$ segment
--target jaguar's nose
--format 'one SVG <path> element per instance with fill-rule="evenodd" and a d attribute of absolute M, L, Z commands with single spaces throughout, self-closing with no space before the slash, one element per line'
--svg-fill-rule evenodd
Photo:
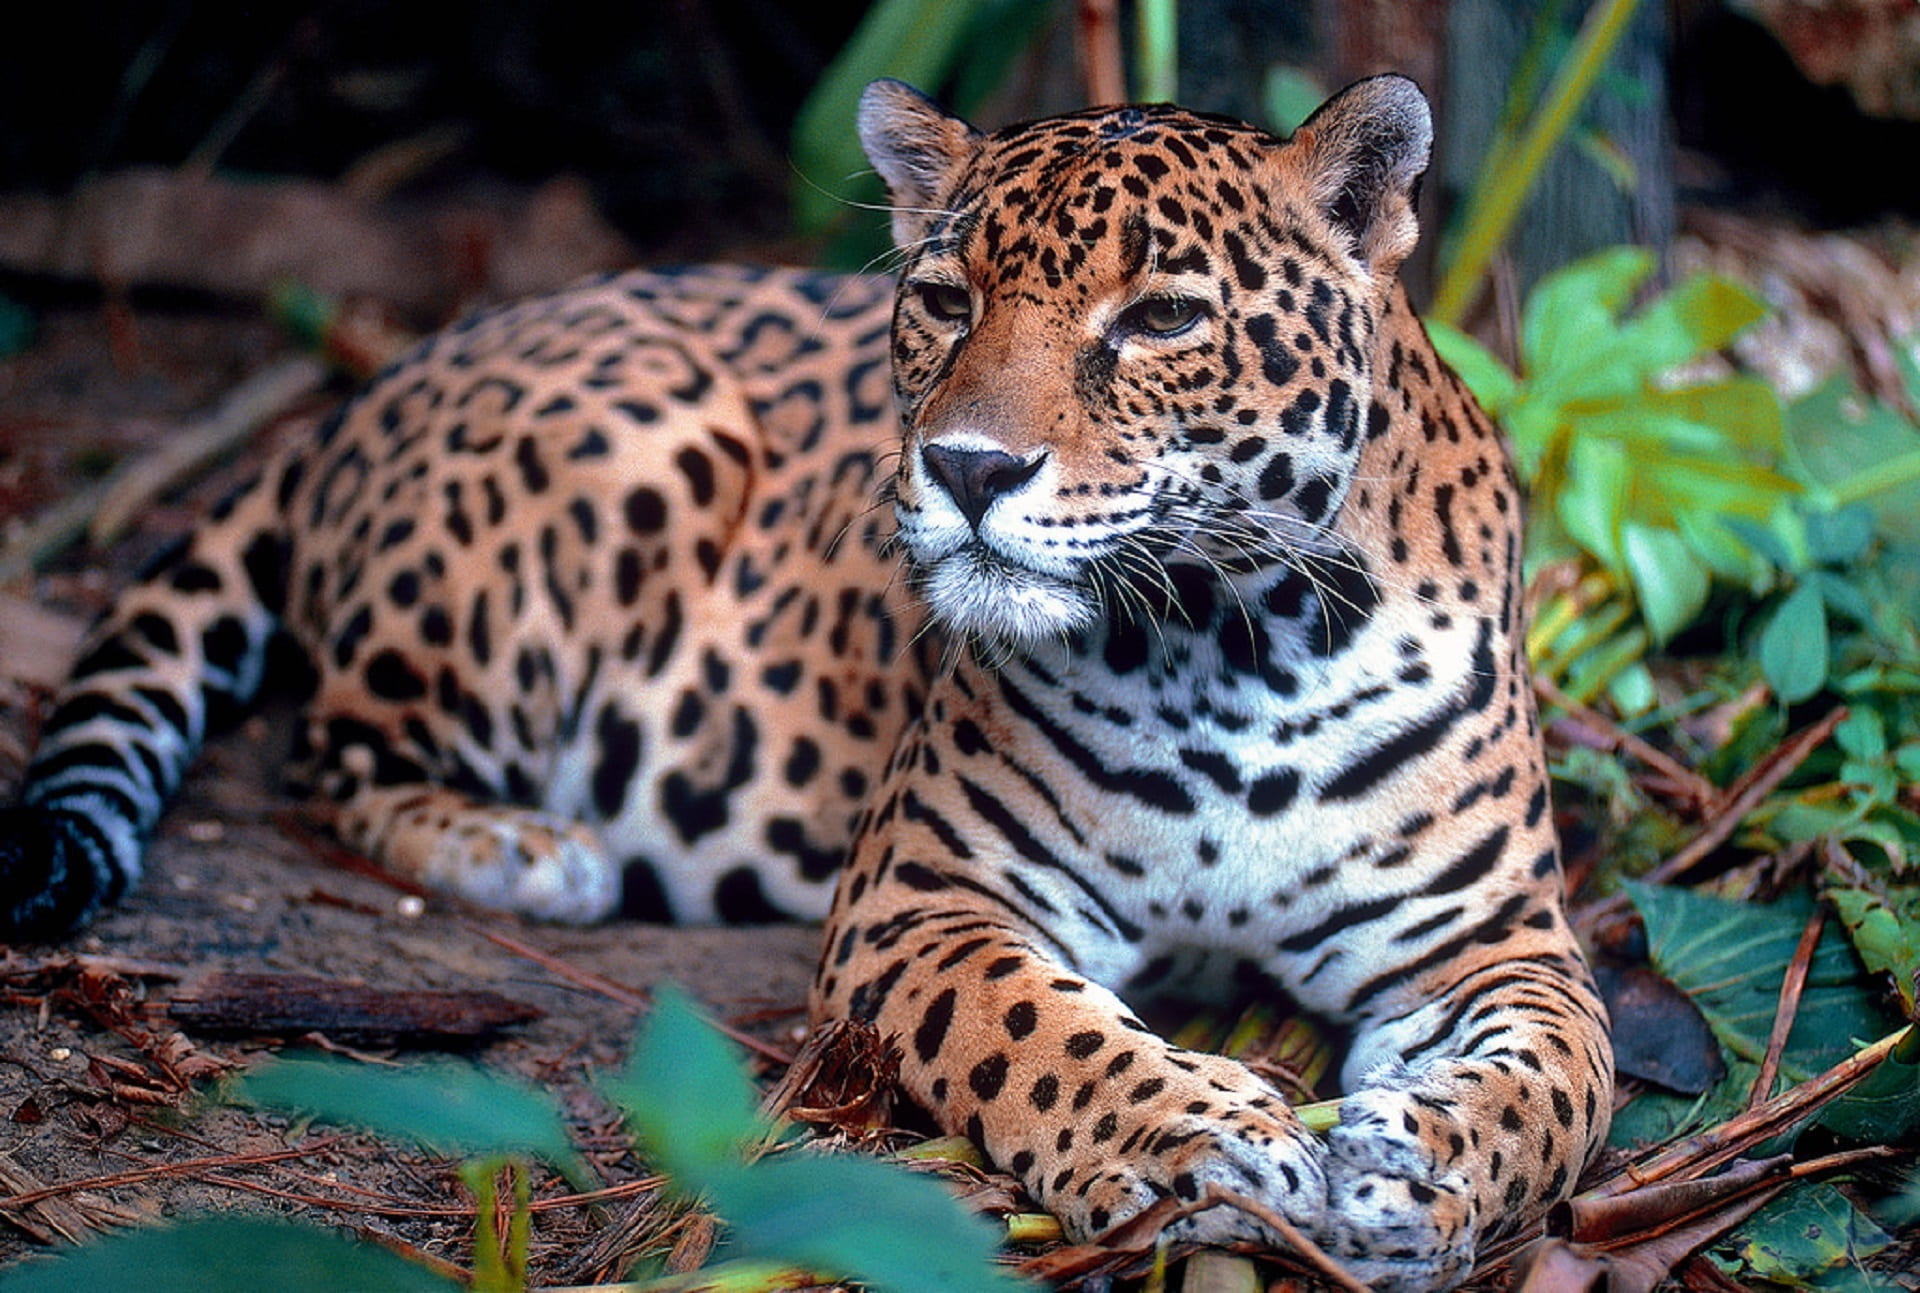
<path fill-rule="evenodd" d="M 971 526 L 977 530 L 987 510 L 998 497 L 1015 492 L 1034 477 L 1047 456 L 1043 449 L 1026 461 L 1002 450 L 955 447 L 934 442 L 922 447 L 921 456 L 929 477 L 947 492 Z"/>

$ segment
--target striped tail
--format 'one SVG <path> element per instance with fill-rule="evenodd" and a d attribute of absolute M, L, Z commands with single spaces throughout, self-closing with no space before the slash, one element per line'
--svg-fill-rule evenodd
<path fill-rule="evenodd" d="M 248 703 L 260 687 L 270 641 L 286 598 L 288 541 L 273 492 L 254 485 L 229 500 L 184 545 L 154 563 L 96 626 L 40 737 L 16 806 L 0 810 L 0 940 L 57 936 L 88 920 L 139 880 L 148 839 L 214 721 Z"/>

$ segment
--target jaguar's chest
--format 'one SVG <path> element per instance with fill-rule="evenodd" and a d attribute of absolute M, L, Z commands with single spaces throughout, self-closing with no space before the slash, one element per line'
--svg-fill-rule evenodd
<path fill-rule="evenodd" d="M 1492 624 L 1462 617 L 1436 629 L 1424 607 L 1389 597 L 1334 655 L 1316 655 L 1296 642 L 1256 665 L 1239 659 L 1213 635 L 1163 625 L 1145 662 L 1117 668 L 1100 642 L 1027 655 L 991 675 L 958 676 L 949 773 L 961 787 L 1000 784 L 1021 824 L 1027 857 L 1065 862 L 1023 869 L 1023 881 L 1050 903 L 1114 926 L 1130 962 L 1152 961 L 1170 947 L 1204 946 L 1221 951 L 1271 955 L 1277 931 L 1344 899 L 1371 874 L 1391 871 L 1445 792 L 1395 750 L 1429 739 L 1460 740 L 1454 717 L 1485 702 L 1479 680 L 1491 676 Z"/>

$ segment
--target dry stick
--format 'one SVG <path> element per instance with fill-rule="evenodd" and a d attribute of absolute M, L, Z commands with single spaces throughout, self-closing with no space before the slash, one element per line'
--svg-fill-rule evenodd
<path fill-rule="evenodd" d="M 174 434 L 164 446 L 123 466 L 107 480 L 85 489 L 48 508 L 12 534 L 0 548 L 0 583 L 28 575 L 46 558 L 77 540 L 91 525 L 95 534 L 103 533 L 101 514 L 114 532 L 150 499 L 222 452 L 245 440 L 262 424 L 323 383 L 327 369 L 317 360 L 299 355 L 265 369 L 243 382 L 202 422 Z"/>
<path fill-rule="evenodd" d="M 1776 787 L 1826 741 L 1849 712 L 1843 705 L 1784 741 L 1729 788 L 1715 817 L 1687 844 L 1639 879 L 1646 884 L 1672 883 L 1680 879 L 1729 839 L 1736 828 Z M 1626 914 L 1631 904 L 1625 895 L 1615 895 L 1585 907 L 1579 921 L 1585 932 L 1607 927 Z"/>
<path fill-rule="evenodd" d="M 1706 1173 L 1753 1144 L 1779 1133 L 1863 1080 L 1911 1034 L 1915 1025 L 1908 1025 L 1870 1045 L 1817 1076 L 1729 1120 L 1718 1127 L 1674 1145 L 1642 1163 L 1630 1166 L 1587 1193 L 1591 1197 L 1608 1197 L 1684 1173 L 1692 1177 Z"/>
<path fill-rule="evenodd" d="M 219 1168 L 257 1165 L 312 1156 L 345 1140 L 346 1136 L 335 1136 L 295 1149 L 248 1154 L 227 1154 L 147 1167 L 56 1184 L 22 1194 L 0 1198 L 0 1208 L 9 1209 L 28 1205 L 44 1199 L 83 1191 L 116 1188 L 136 1184 L 159 1177 L 196 1173 Z"/>
<path fill-rule="evenodd" d="M 1697 837 L 1642 878 L 1647 883 L 1669 883 L 1678 880 L 1729 838 L 1738 825 L 1792 772 L 1829 738 L 1837 725 L 1847 717 L 1848 709 L 1840 705 L 1815 723 L 1793 735 L 1729 788 L 1725 809 Z"/>
<path fill-rule="evenodd" d="M 1546 703 L 1564 710 L 1582 724 L 1593 728 L 1611 742 L 1615 749 L 1624 751 L 1685 789 L 1687 794 L 1704 809 L 1710 810 L 1721 800 L 1721 791 L 1703 776 L 1681 764 L 1637 735 L 1630 732 L 1602 713 L 1572 698 L 1545 676 L 1535 676 L 1534 691 Z"/>
<path fill-rule="evenodd" d="M 1764 1058 L 1748 1096 L 1747 1107 L 1751 1110 L 1771 1095 L 1785 1046 L 1793 1026 L 1814 953 L 1824 926 L 1824 908 L 1816 905 L 1810 916 L 1786 970 Z"/>
<path fill-rule="evenodd" d="M 534 962 L 559 977 L 630 1008 L 645 1009 L 652 1003 L 649 994 L 631 988 L 593 972 L 584 970 L 507 935 L 467 922 L 469 929 L 501 947 Z M 727 1037 L 761 1057 L 779 1065 L 792 1065 L 794 1058 L 790 1053 L 716 1020 L 714 1025 Z"/>
<path fill-rule="evenodd" d="M 1216 1186 L 1209 1186 L 1205 1198 L 1207 1203 L 1222 1203 L 1241 1211 L 1266 1225 L 1287 1242 L 1294 1255 L 1298 1256 L 1330 1282 L 1351 1293 L 1367 1293 L 1368 1286 L 1354 1277 L 1335 1259 L 1309 1239 L 1278 1212 L 1257 1200 Z"/>
<path fill-rule="evenodd" d="M 209 415 L 168 435 L 160 447 L 128 464 L 110 479 L 88 528 L 88 541 L 99 547 L 115 540 L 156 497 L 186 479 L 207 462 L 248 438 L 254 431 L 323 386 L 330 370 L 319 358 L 296 354 L 253 374 L 232 390 Z"/>

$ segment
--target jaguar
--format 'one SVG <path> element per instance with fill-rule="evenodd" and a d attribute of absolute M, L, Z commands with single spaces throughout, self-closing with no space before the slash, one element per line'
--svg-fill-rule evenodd
<path fill-rule="evenodd" d="M 0 838 L 5 937 L 59 937 L 138 879 L 145 843 L 211 724 L 251 702 L 276 633 L 293 638 L 315 674 L 292 778 L 329 809 L 341 839 L 403 877 L 494 907 L 556 921 L 825 919 L 811 1015 L 869 1022 L 898 1049 L 903 1088 L 946 1129 L 973 1137 L 1079 1238 L 1093 1239 L 1157 1207 L 1177 1238 L 1277 1245 L 1300 1233 L 1379 1288 L 1450 1288 L 1485 1249 L 1567 1193 L 1608 1127 L 1613 1076 L 1607 1017 L 1567 918 L 1540 740 L 1519 630 L 1520 496 L 1499 434 L 1433 349 L 1400 281 L 1433 128 L 1415 84 L 1389 75 L 1349 86 L 1288 137 L 1165 105 L 1099 108 L 982 133 L 897 81 L 872 84 L 859 106 L 859 136 L 889 192 L 897 278 L 722 267 L 630 272 L 480 315 L 424 342 L 205 521 L 104 616 L 52 712 Z M 1345 1040 L 1339 1125 L 1320 1138 L 1249 1068 L 1163 1039 L 1128 1004 L 1170 991 L 1263 994 L 1326 1021 Z"/>

